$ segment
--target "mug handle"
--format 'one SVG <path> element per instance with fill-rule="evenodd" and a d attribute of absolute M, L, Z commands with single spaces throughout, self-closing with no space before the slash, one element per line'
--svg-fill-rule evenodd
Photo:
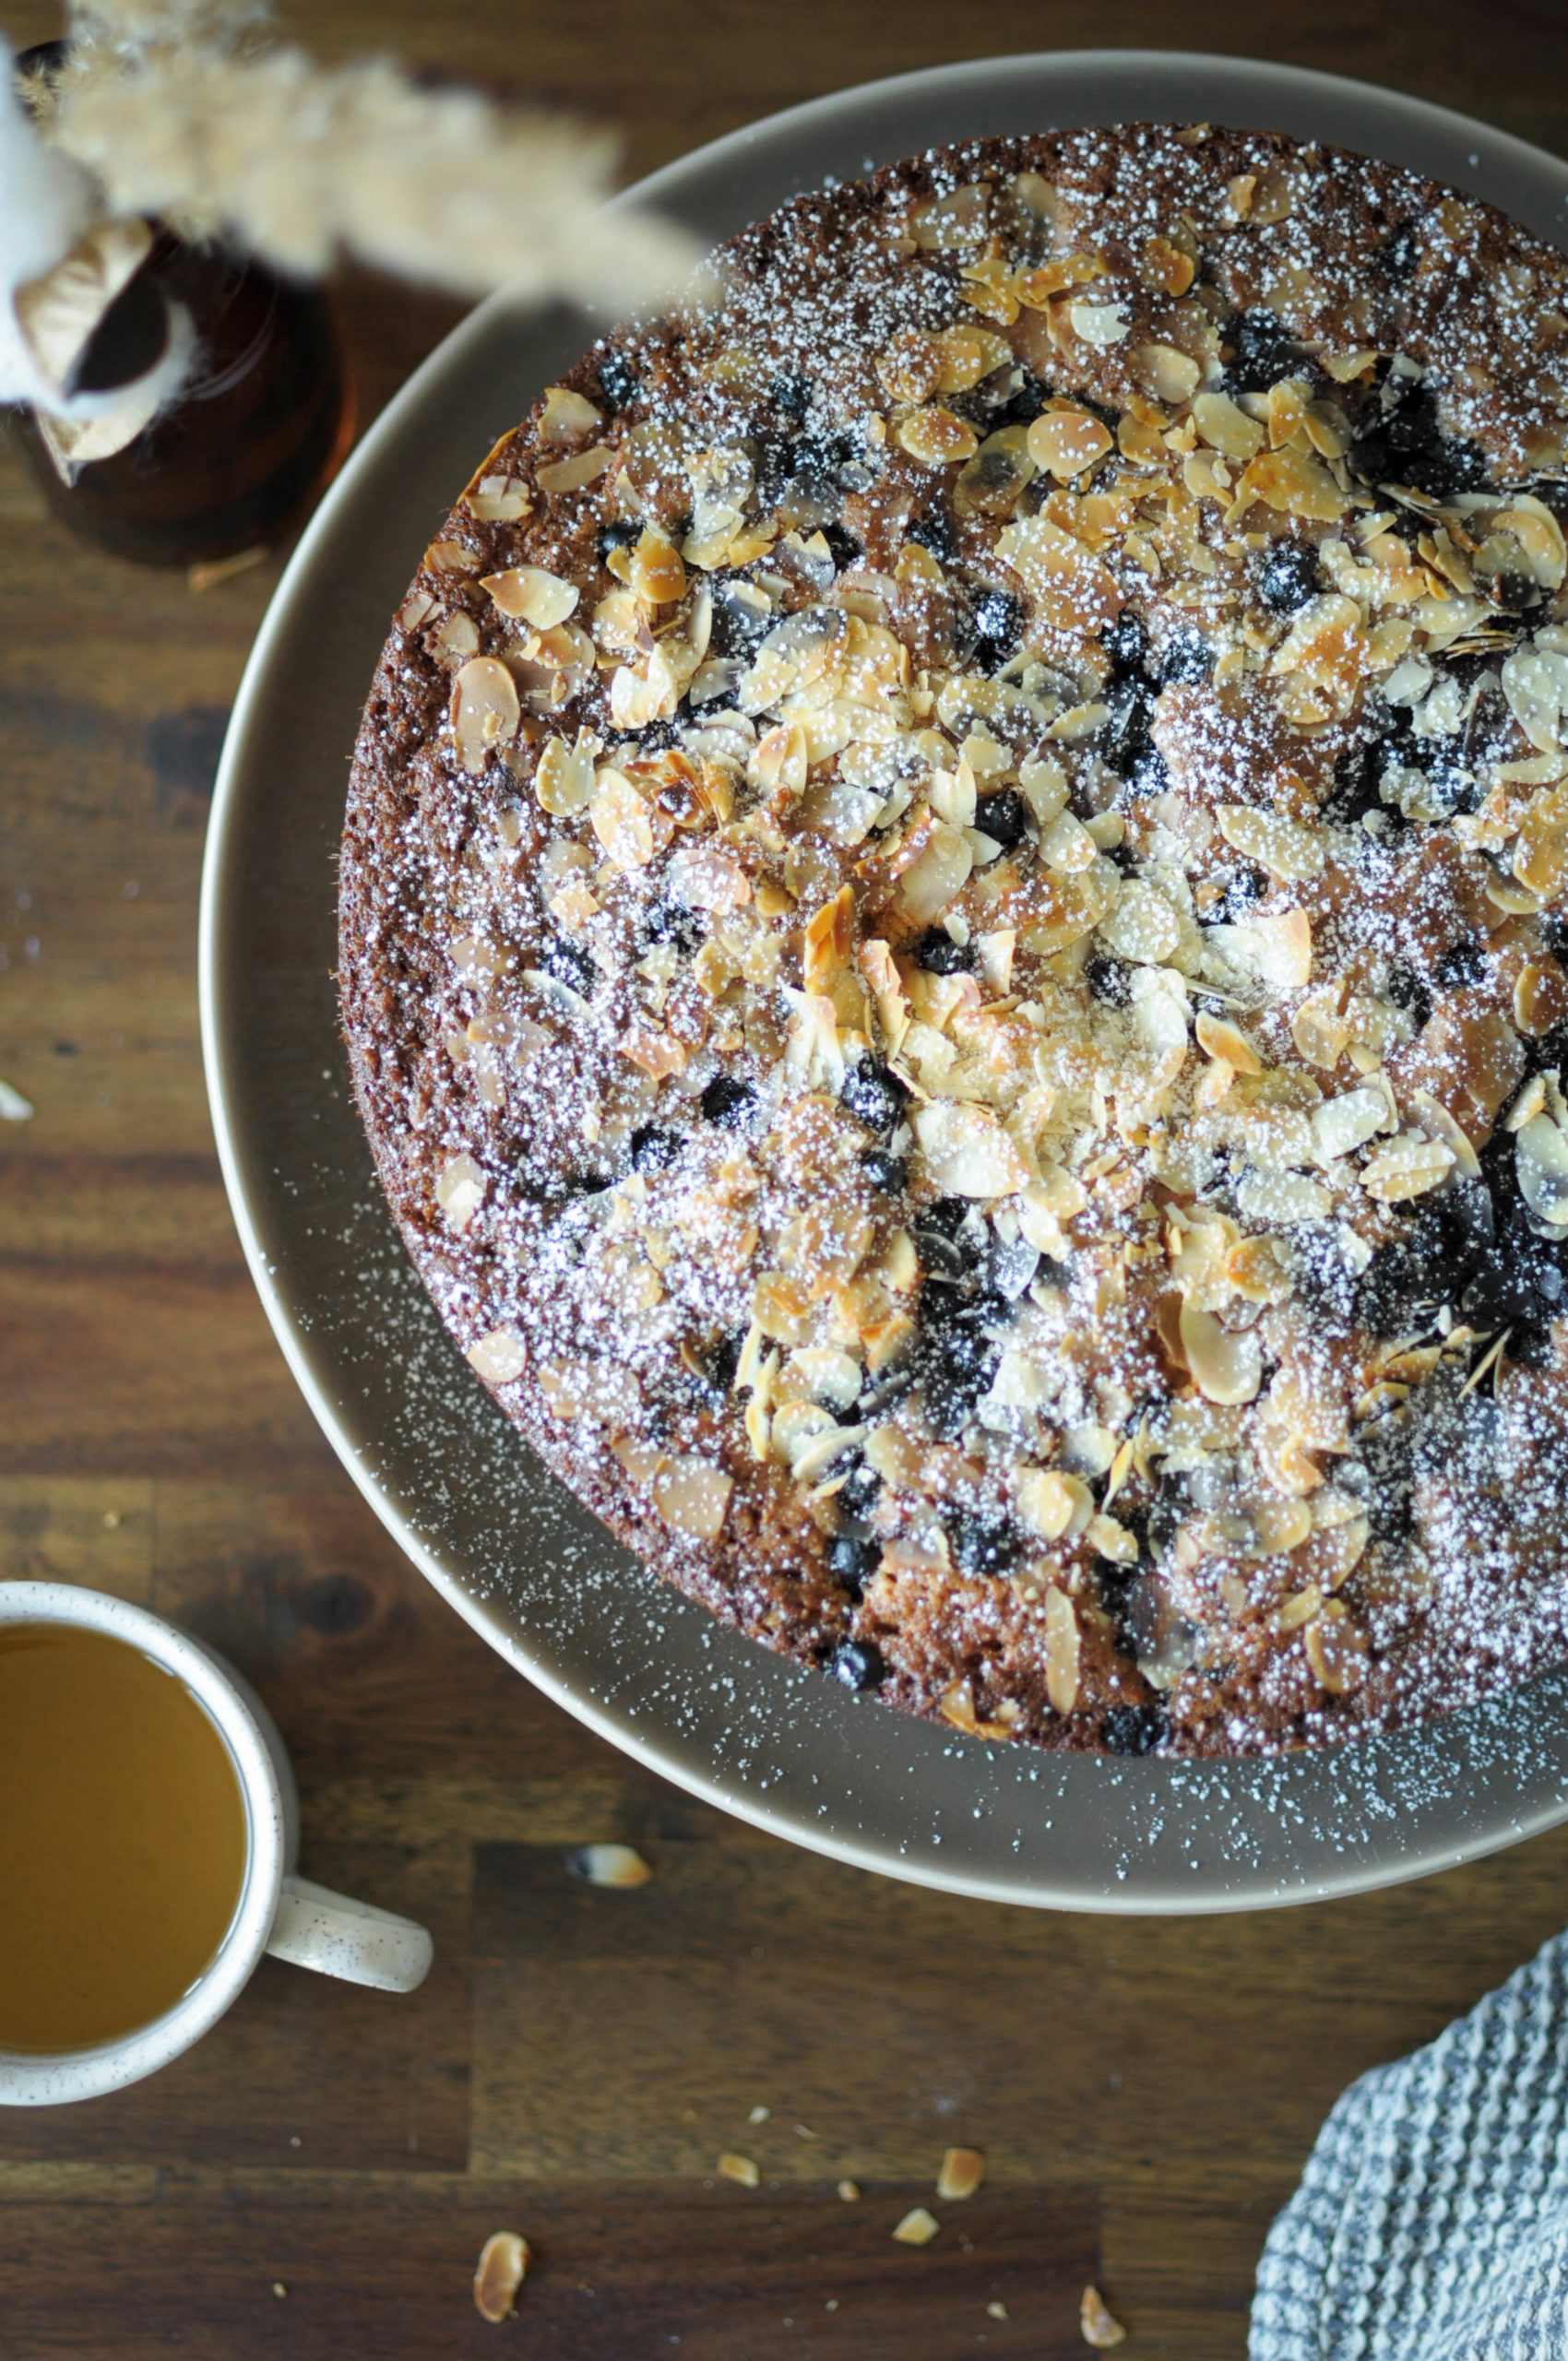
<path fill-rule="evenodd" d="M 284 1875 L 278 1910 L 266 1947 L 270 1955 L 352 1983 L 395 1992 L 411 1992 L 423 1982 L 432 1963 L 434 1948 L 430 1933 L 416 1923 L 372 1905 L 331 1892 L 295 1873 Z"/>

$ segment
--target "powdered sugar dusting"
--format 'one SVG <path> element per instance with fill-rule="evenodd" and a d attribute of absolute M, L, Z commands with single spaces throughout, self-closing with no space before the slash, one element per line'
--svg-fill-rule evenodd
<path fill-rule="evenodd" d="M 1568 997 L 1553 917 L 1568 867 L 1560 260 L 1478 206 L 1382 166 L 1248 136 L 1142 129 L 957 150 L 788 209 L 739 243 L 724 310 L 600 350 L 482 469 L 400 610 L 362 737 L 345 854 L 344 1002 L 372 1142 L 421 1272 L 482 1375 L 578 1494 L 673 1579 L 750 1631 L 994 1740 L 1240 1753 L 1338 1735 L 1515 1685 L 1562 1654 L 1553 1537 L 1562 1382 L 1552 1329 L 1568 1229 L 1568 1114 L 1556 1086 Z"/>

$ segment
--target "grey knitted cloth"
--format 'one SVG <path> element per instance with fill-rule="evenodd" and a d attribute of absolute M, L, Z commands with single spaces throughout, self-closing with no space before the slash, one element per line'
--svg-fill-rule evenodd
<path fill-rule="evenodd" d="M 1272 2227 L 1259 2268 L 1249 2348 L 1252 2361 L 1568 2361 L 1568 1936 L 1556 1938 L 1502 1987 L 1410 2058 L 1369 2073 L 1344 2093 L 1323 2130 L 1298 2193 Z"/>

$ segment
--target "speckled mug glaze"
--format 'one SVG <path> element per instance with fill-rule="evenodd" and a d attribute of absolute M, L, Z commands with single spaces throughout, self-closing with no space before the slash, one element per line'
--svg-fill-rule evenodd
<path fill-rule="evenodd" d="M 227 1933 L 206 1971 L 168 2011 L 122 2039 L 67 2053 L 0 2051 L 0 2106 L 44 2106 L 96 2096 L 143 2079 L 191 2047 L 232 2004 L 266 1952 L 347 1980 L 391 1990 L 413 1990 L 424 1978 L 433 1954 L 430 1936 L 413 1922 L 328 1892 L 296 1875 L 298 1806 L 293 1774 L 280 1735 L 251 1687 L 214 1652 L 145 1610 L 117 1599 L 64 1584 L 0 1582 L 0 1626 L 50 1622 L 99 1631 L 134 1646 L 183 1682 L 207 1713 L 226 1743 L 244 1799 L 247 1824 L 247 1860 L 242 1893 Z M 26 1896 L 6 1896 L 7 1910 L 26 1912 Z"/>

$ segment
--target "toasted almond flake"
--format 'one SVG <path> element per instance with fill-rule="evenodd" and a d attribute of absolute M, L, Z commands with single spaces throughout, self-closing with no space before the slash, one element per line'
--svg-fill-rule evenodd
<path fill-rule="evenodd" d="M 723 2177 L 749 2189 L 756 2189 L 760 2183 L 760 2172 L 757 2165 L 752 2158 L 733 2152 L 722 2152 L 718 2160 L 718 2171 Z"/>
<path fill-rule="evenodd" d="M 1130 329 L 1125 306 L 1118 303 L 1100 304 L 1078 303 L 1068 305 L 1067 315 L 1074 333 L 1084 342 L 1098 350 L 1107 350 L 1123 342 Z"/>
<path fill-rule="evenodd" d="M 473 2281 L 474 2301 L 482 2319 L 499 2325 L 513 2314 L 517 2296 L 531 2259 L 528 2242 L 517 2233 L 504 2231 L 493 2233 L 486 2241 L 481 2252 Z"/>
<path fill-rule="evenodd" d="M 1381 1202 L 1396 1203 L 1425 1193 L 1443 1181 L 1455 1167 L 1454 1152 L 1439 1140 L 1401 1138 L 1391 1143 L 1363 1166 L 1360 1177 L 1366 1192 Z"/>
<path fill-rule="evenodd" d="M 1202 371 L 1198 362 L 1175 347 L 1161 343 L 1150 343 L 1140 346 L 1134 355 L 1134 368 L 1139 385 L 1157 400 L 1174 407 L 1190 399 L 1201 380 Z M 1157 455 L 1163 458 L 1163 446 L 1155 445 Z"/>
<path fill-rule="evenodd" d="M 1244 463 L 1258 454 L 1265 442 L 1264 429 L 1224 394 L 1206 391 L 1194 394 L 1192 402 L 1192 419 L 1202 440 L 1227 459 Z"/>
<path fill-rule="evenodd" d="M 558 461 L 542 466 L 537 469 L 536 480 L 540 489 L 547 493 L 555 494 L 581 489 L 601 478 L 614 463 L 615 454 L 607 445 L 598 445 Z"/>
<path fill-rule="evenodd" d="M 576 586 L 539 566 L 524 565 L 481 577 L 481 585 L 502 614 L 525 621 L 542 631 L 564 622 L 577 606 L 579 594 Z"/>
<path fill-rule="evenodd" d="M 529 514 L 532 507 L 531 498 L 526 487 L 518 484 L 500 492 L 473 491 L 465 495 L 463 504 L 476 520 L 482 523 L 518 521 Z"/>
<path fill-rule="evenodd" d="M 1520 1189 L 1531 1212 L 1542 1222 L 1555 1226 L 1568 1220 L 1568 1135 L 1548 1112 L 1536 1115 L 1519 1129 L 1515 1137 L 1515 1164 Z"/>
<path fill-rule="evenodd" d="M 1182 1299 L 1179 1317 L 1180 1340 L 1190 1373 L 1206 1400 L 1222 1405 L 1241 1405 L 1255 1399 L 1262 1381 L 1262 1347 L 1253 1331 L 1230 1332 L 1224 1329 L 1216 1316 Z"/>
<path fill-rule="evenodd" d="M 1095 2348 L 1109 2349 L 1121 2344 L 1126 2338 L 1127 2331 L 1111 2313 L 1097 2287 L 1091 2284 L 1085 2288 L 1080 2306 L 1080 2331 L 1085 2343 Z"/>
<path fill-rule="evenodd" d="M 480 633 L 473 618 L 465 611 L 460 611 L 450 615 L 432 635 L 429 644 L 433 652 L 442 662 L 460 664 L 477 653 L 480 646 Z"/>
<path fill-rule="evenodd" d="M 437 600 L 428 593 L 418 590 L 410 590 L 396 612 L 395 619 L 400 628 L 407 633 L 413 632 L 429 620 L 437 611 Z"/>
<path fill-rule="evenodd" d="M 1027 440 L 1028 454 L 1034 464 L 1060 481 L 1066 481 L 1083 472 L 1113 447 L 1113 437 L 1099 417 L 1076 405 L 1066 402 L 1051 404 L 1028 427 Z"/>
<path fill-rule="evenodd" d="M 489 1383 L 498 1385 L 511 1382 L 520 1376 L 529 1363 L 526 1342 L 516 1329 L 503 1326 L 491 1331 L 466 1348 L 466 1357 L 478 1374 Z"/>
<path fill-rule="evenodd" d="M 1278 876 L 1293 881 L 1317 876 L 1324 865 L 1327 839 L 1324 832 L 1256 806 L 1218 806 L 1215 815 L 1224 837 L 1246 858 L 1257 860 Z"/>
<path fill-rule="evenodd" d="M 1053 1541 L 1087 1529 L 1094 1512 L 1093 1494 L 1081 1477 L 1054 1469 L 1025 1468 L 1018 1469 L 1015 1478 L 1015 1497 L 1020 1520 L 1041 1538 Z"/>
<path fill-rule="evenodd" d="M 1331 1073 L 1343 1054 L 1349 1039 L 1349 1026 L 1340 1014 L 1345 991 L 1342 981 L 1320 986 L 1299 1003 L 1290 1019 L 1291 1037 L 1300 1054 L 1309 1062 Z"/>
<path fill-rule="evenodd" d="M 944 2201 L 960 2201 L 972 2195 L 981 2186 L 985 2172 L 985 2159 L 982 2152 L 973 2148 L 951 2147 L 944 2152 L 936 2182 L 936 2195 Z"/>
<path fill-rule="evenodd" d="M 896 439 L 901 447 L 922 465 L 941 468 L 971 458 L 979 448 L 979 439 L 972 427 L 944 408 L 933 406 L 915 411 L 900 422 L 896 431 Z"/>
<path fill-rule="evenodd" d="M 1346 1693 L 1360 1686 L 1365 1677 L 1370 1646 L 1366 1634 L 1345 1614 L 1341 1602 L 1329 1600 L 1317 1619 L 1308 1623 L 1302 1635 L 1305 1652 L 1313 1675 L 1324 1688 L 1334 1694 Z"/>
<path fill-rule="evenodd" d="M 481 1167 L 469 1156 L 463 1154 L 447 1160 L 436 1183 L 435 1196 L 451 1229 L 459 1234 L 465 1231 L 485 1198 L 487 1180 Z"/>
<path fill-rule="evenodd" d="M 601 412 L 582 395 L 567 387 L 557 386 L 547 388 L 537 431 L 540 443 L 554 445 L 575 443 L 600 428 L 603 422 Z"/>
<path fill-rule="evenodd" d="M 638 788 L 623 772 L 608 767 L 599 772 L 589 816 L 594 834 L 606 855 L 615 867 L 624 871 L 648 865 L 656 850 L 651 812 Z"/>
<path fill-rule="evenodd" d="M 932 252 L 951 252 L 983 242 L 988 229 L 991 184 L 981 182 L 967 184 L 944 195 L 927 200 L 911 210 L 908 224 L 909 235 L 918 249 Z"/>
<path fill-rule="evenodd" d="M 893 2230 L 891 2236 L 895 2241 L 914 2246 L 924 2246 L 938 2234 L 940 2224 L 925 2206 L 917 2206 L 905 2214 Z"/>
<path fill-rule="evenodd" d="M 1419 1089 L 1411 1092 L 1409 1101 L 1410 1110 L 1429 1136 L 1443 1143 L 1449 1149 L 1457 1170 L 1467 1179 L 1480 1178 L 1481 1168 L 1474 1145 L 1463 1128 L 1442 1104 L 1428 1093 Z"/>
<path fill-rule="evenodd" d="M 1394 1118 L 1385 1092 L 1367 1086 L 1351 1090 L 1326 1101 L 1313 1110 L 1311 1120 L 1313 1151 L 1319 1162 L 1326 1166 L 1356 1150 L 1381 1131 L 1394 1128 Z"/>
<path fill-rule="evenodd" d="M 579 731 L 576 743 L 569 747 L 563 738 L 551 738 L 544 747 L 534 779 L 535 793 L 542 810 L 555 817 L 564 817 L 587 807 L 592 801 L 596 784 L 594 759 L 598 742 L 587 731 Z"/>
<path fill-rule="evenodd" d="M 1060 597 L 1070 604 L 1075 616 L 1092 629 L 1115 617 L 1122 605 L 1122 594 L 1113 575 L 1093 550 L 1042 514 L 1016 521 L 998 535 L 995 555 L 1016 574 L 1034 595 Z"/>
<path fill-rule="evenodd" d="M 1204 1011 L 1199 1013 L 1194 1022 L 1194 1032 L 1199 1044 L 1209 1057 L 1226 1062 L 1233 1071 L 1257 1074 L 1265 1070 L 1261 1055 L 1247 1035 L 1234 1023 Z"/>
<path fill-rule="evenodd" d="M 425 552 L 424 564 L 431 571 L 472 574 L 477 571 L 478 558 L 459 542 L 448 539 L 432 544 Z"/>
<path fill-rule="evenodd" d="M 940 1100 L 914 1110 L 910 1120 L 928 1174 L 940 1194 L 986 1200 L 1011 1196 L 1029 1178 L 1022 1156 L 990 1109 L 973 1103 Z"/>
<path fill-rule="evenodd" d="M 517 685 L 508 669 L 494 658 L 478 657 L 462 666 L 454 682 L 449 713 L 458 756 L 465 772 L 476 777 L 483 773 L 493 754 L 512 742 L 521 723 L 521 708 Z"/>
<path fill-rule="evenodd" d="M 1087 827 L 1071 813 L 1063 811 L 1041 833 L 1039 848 L 1041 857 L 1050 867 L 1065 875 L 1075 875 L 1092 866 L 1099 849 Z"/>
<path fill-rule="evenodd" d="M 1047 1591 L 1044 1602 L 1046 1679 L 1048 1701 L 1055 1713 L 1064 1715 L 1074 1712 L 1079 1691 L 1082 1639 L 1075 1607 L 1064 1591 L 1053 1586 Z"/>
<path fill-rule="evenodd" d="M 675 1455 L 661 1468 L 653 1485 L 655 1509 L 671 1529 L 708 1540 L 716 1539 L 723 1525 L 733 1487 L 732 1479 L 720 1468 L 693 1454 Z"/>
<path fill-rule="evenodd" d="M 645 528 L 630 559 L 630 586 L 639 598 L 651 604 L 670 604 L 683 597 L 687 587 L 687 574 L 679 550 L 660 533 L 651 528 Z"/>
<path fill-rule="evenodd" d="M 1237 488 L 1244 497 L 1260 499 L 1273 508 L 1305 520 L 1336 521 L 1347 513 L 1351 504 L 1323 462 L 1289 448 L 1265 453 L 1250 462 Z"/>
<path fill-rule="evenodd" d="M 1521 1033 L 1537 1039 L 1568 1016 L 1568 986 L 1562 968 L 1554 962 L 1549 965 L 1528 961 L 1521 969 L 1515 985 L 1513 998 L 1515 1022 Z"/>
<path fill-rule="evenodd" d="M 615 1843 L 599 1843 L 575 1848 L 565 1857 L 569 1874 L 593 1885 L 610 1890 L 632 1890 L 647 1884 L 654 1878 L 654 1871 L 645 1858 L 630 1845 Z"/>
<path fill-rule="evenodd" d="M 1109 916 L 1100 923 L 1099 937 L 1109 950 L 1116 955 L 1139 964 L 1158 965 L 1169 959 L 1181 942 L 1181 925 L 1171 902 L 1157 886 L 1134 878 L 1124 884 Z"/>

